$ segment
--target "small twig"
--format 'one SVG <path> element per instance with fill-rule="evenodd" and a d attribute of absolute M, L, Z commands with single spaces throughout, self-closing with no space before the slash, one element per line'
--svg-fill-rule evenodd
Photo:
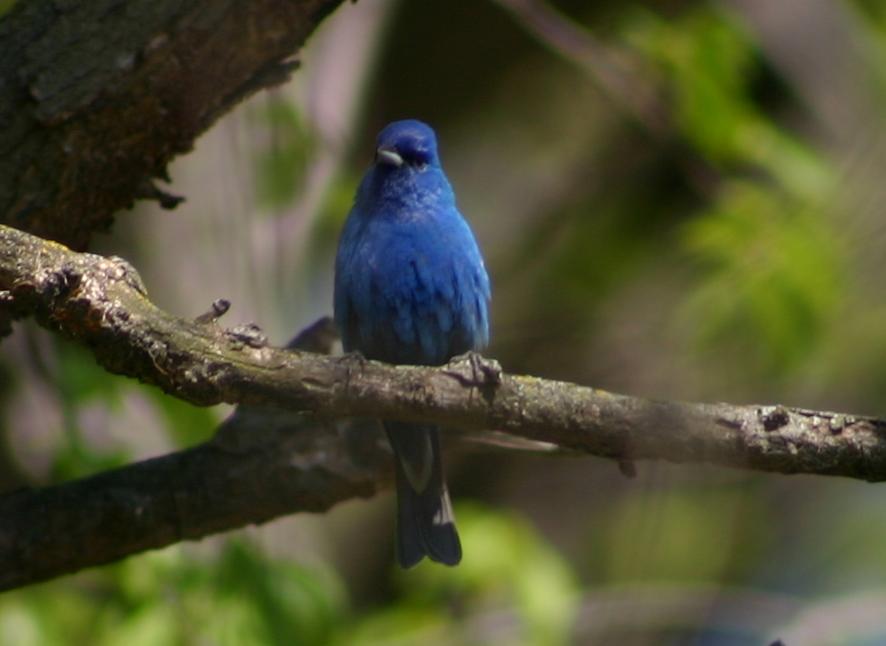
<path fill-rule="evenodd" d="M 201 324 L 207 324 L 216 322 L 220 318 L 229 311 L 231 304 L 227 299 L 216 299 L 211 305 L 210 309 L 195 318 L 195 322 Z"/>
<path fill-rule="evenodd" d="M 498 4 L 511 13 L 519 24 L 541 42 L 586 72 L 606 96 L 653 134 L 660 135 L 665 131 L 667 111 L 662 100 L 653 73 L 643 65 L 643 61 L 626 50 L 600 41 L 588 30 L 543 0 L 495 0 Z"/>
<path fill-rule="evenodd" d="M 134 193 L 134 197 L 140 199 L 147 199 L 156 201 L 163 209 L 172 210 L 187 199 L 185 197 L 176 195 L 160 189 L 152 179 L 145 177 L 137 187 Z"/>

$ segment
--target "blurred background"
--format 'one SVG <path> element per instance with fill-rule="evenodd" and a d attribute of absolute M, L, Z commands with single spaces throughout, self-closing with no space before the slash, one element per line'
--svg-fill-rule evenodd
<path fill-rule="evenodd" d="M 878 0 L 632 0 L 621 2 L 506 0 L 363 0 L 342 6 L 309 41 L 293 83 L 251 99 L 219 123 L 171 168 L 171 191 L 188 197 L 173 213 L 145 204 L 119 216 L 113 232 L 94 239 L 93 251 L 124 256 L 138 268 L 155 303 L 179 316 L 196 317 L 218 296 L 234 302 L 224 324 L 257 322 L 278 345 L 331 309 L 333 258 L 337 236 L 380 128 L 390 120 L 415 116 L 438 131 L 443 162 L 485 254 L 493 283 L 493 342 L 489 352 L 508 369 L 645 397 L 783 404 L 886 416 L 886 137 L 886 4 Z M 117 564 L 0 596 L 0 644 L 641 644 L 884 644 L 886 634 L 886 488 L 844 479 L 763 475 L 700 465 L 639 464 L 637 479 L 625 479 L 611 461 L 463 451 L 447 454 L 447 471 L 466 553 L 456 570 L 425 564 L 400 572 L 393 562 L 393 496 L 350 502 L 320 516 L 302 516 L 134 557 Z M 86 351 L 23 323 L 0 354 L 0 490 L 64 481 L 206 440 L 230 408 L 198 409 L 99 369 Z"/>

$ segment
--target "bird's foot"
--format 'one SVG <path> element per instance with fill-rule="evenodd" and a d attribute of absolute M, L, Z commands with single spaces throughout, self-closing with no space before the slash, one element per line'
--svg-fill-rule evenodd
<path fill-rule="evenodd" d="M 347 389 L 349 389 L 353 375 L 362 371 L 369 360 L 359 351 L 350 351 L 336 358 L 337 364 L 337 369 Z"/>
<path fill-rule="evenodd" d="M 345 371 L 349 377 L 354 372 L 363 369 L 368 362 L 368 360 L 360 351 L 349 351 L 337 358 L 338 363 Z"/>
<path fill-rule="evenodd" d="M 474 351 L 470 351 L 464 354 L 453 357 L 446 365 L 445 373 L 456 379 L 465 386 L 492 390 L 502 383 L 502 369 L 498 361 L 486 358 Z"/>

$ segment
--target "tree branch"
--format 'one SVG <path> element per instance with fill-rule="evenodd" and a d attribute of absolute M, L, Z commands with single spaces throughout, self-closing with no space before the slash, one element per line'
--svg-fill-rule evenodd
<path fill-rule="evenodd" d="M 199 446 L 90 477 L 37 490 L 23 489 L 0 497 L 0 592 L 114 561 L 142 551 L 266 521 L 289 513 L 325 511 L 341 500 L 369 496 L 388 483 L 390 458 L 371 441 L 381 435 L 365 428 L 361 436 L 372 439 L 359 445 L 359 452 L 343 436 L 309 416 L 281 410 L 242 407 L 222 425 L 214 439 Z"/>
<path fill-rule="evenodd" d="M 366 430 L 343 436 L 325 427 L 322 421 L 348 417 L 404 419 L 467 429 L 493 429 L 601 457 L 711 463 L 771 472 L 837 475 L 872 481 L 886 480 L 886 420 L 784 407 L 649 401 L 562 382 L 502 374 L 489 361 L 461 358 L 441 368 L 392 366 L 351 357 L 335 358 L 310 352 L 270 348 L 256 328 L 223 329 L 211 315 L 188 321 L 161 311 L 149 301 L 137 273 L 122 260 L 77 252 L 0 224 L 0 303 L 8 317 L 33 316 L 42 324 L 90 347 L 99 362 L 111 371 L 151 383 L 198 406 L 226 402 L 245 404 L 212 442 L 190 450 L 44 490 L 16 492 L 0 498 L 0 590 L 48 578 L 147 549 L 299 511 L 320 511 L 346 498 L 369 495 L 385 483 L 386 463 Z M 300 347 L 324 350 L 333 334 L 327 321 L 313 330 Z"/>
<path fill-rule="evenodd" d="M 190 150 L 195 139 L 226 111 L 257 90 L 283 82 L 295 65 L 288 61 L 322 19 L 342 0 L 131 0 L 122 4 L 119 0 L 30 0 L 18 3 L 0 19 L 0 221 L 82 249 L 93 230 L 107 228 L 115 211 L 131 205 L 136 197 L 156 198 L 169 209 L 179 200 L 154 187 L 153 178 L 166 178 L 165 165 L 176 155 Z"/>
<path fill-rule="evenodd" d="M 354 421 L 325 424 L 311 415 L 273 407 L 239 406 L 209 441 L 191 449 L 137 463 L 91 477 L 38 490 L 23 489 L 0 497 L 0 592 L 114 561 L 147 550 L 267 521 L 295 512 L 323 512 L 345 499 L 370 496 L 390 484 L 393 462 L 377 424 Z M 328 354 L 337 338 L 331 319 L 325 317 L 301 333 L 288 347 Z M 493 434 L 463 438 L 511 450 L 536 450 L 548 448 L 532 443 L 504 441 Z"/>
<path fill-rule="evenodd" d="M 253 328 L 224 329 L 217 324 L 180 319 L 159 309 L 149 301 L 136 271 L 123 260 L 76 252 L 0 224 L 0 289 L 8 290 L 4 300 L 11 316 L 33 315 L 42 324 L 90 347 L 98 360 L 108 371 L 140 379 L 193 404 L 210 405 L 224 402 L 274 406 L 313 413 L 326 418 L 361 417 L 430 422 L 467 429 L 493 429 L 605 457 L 715 463 L 728 466 L 776 472 L 839 475 L 873 481 L 886 480 L 886 420 L 784 407 L 654 401 L 614 394 L 582 386 L 524 376 L 500 375 L 465 358 L 443 367 L 395 366 L 348 357 L 338 358 L 268 347 L 263 336 Z"/>

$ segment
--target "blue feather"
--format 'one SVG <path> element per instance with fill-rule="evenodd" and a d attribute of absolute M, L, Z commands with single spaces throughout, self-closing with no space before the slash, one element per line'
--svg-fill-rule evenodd
<path fill-rule="evenodd" d="M 382 130 L 377 141 L 376 161 L 363 178 L 341 236 L 337 255 L 334 304 L 336 321 L 346 351 L 360 351 L 365 357 L 398 364 L 439 365 L 459 354 L 486 347 L 489 337 L 488 313 L 490 286 L 483 259 L 471 229 L 457 208 L 454 193 L 440 163 L 435 133 L 428 125 L 411 119 L 392 123 Z M 398 551 L 401 564 L 407 568 L 425 556 L 454 566 L 462 556 L 440 463 L 438 432 L 434 427 L 418 427 L 390 422 L 385 424 L 398 463 Z"/>

